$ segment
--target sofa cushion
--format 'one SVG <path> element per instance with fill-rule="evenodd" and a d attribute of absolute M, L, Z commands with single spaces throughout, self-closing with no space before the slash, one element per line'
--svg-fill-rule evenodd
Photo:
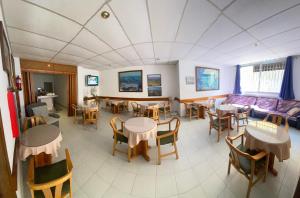
<path fill-rule="evenodd" d="M 289 116 L 293 116 L 298 114 L 300 111 L 300 107 L 294 107 L 287 112 L 287 113 Z"/>
<path fill-rule="evenodd" d="M 34 115 L 39 116 L 47 117 L 48 115 L 48 111 L 47 106 L 43 105 L 44 106 L 40 106 L 32 108 L 32 110 L 34 114 Z"/>
<path fill-rule="evenodd" d="M 257 109 L 254 108 L 254 109 L 259 111 L 264 110 L 271 111 L 275 111 L 277 107 L 278 99 L 276 98 L 259 97 L 258 97 L 256 102 L 255 106 Z M 259 110 L 260 109 L 262 110 Z"/>
<path fill-rule="evenodd" d="M 292 100 L 279 100 L 278 102 L 277 111 L 286 113 L 287 112 L 290 110 L 295 107 L 299 107 L 300 109 L 300 101 Z"/>
<path fill-rule="evenodd" d="M 227 104 L 231 104 L 248 105 L 254 105 L 256 102 L 256 97 L 252 96 L 236 95 L 229 95 L 227 99 L 223 102 Z"/>

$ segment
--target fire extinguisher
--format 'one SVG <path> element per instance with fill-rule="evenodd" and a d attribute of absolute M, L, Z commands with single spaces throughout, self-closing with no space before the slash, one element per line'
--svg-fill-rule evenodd
<path fill-rule="evenodd" d="M 16 87 L 18 90 L 22 90 L 22 80 L 19 74 L 16 78 Z"/>

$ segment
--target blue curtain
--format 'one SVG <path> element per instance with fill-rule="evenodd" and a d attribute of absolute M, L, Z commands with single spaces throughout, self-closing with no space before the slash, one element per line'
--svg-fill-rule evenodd
<path fill-rule="evenodd" d="M 233 94 L 241 94 L 240 78 L 240 65 L 237 65 L 236 68 L 236 72 L 235 83 L 234 87 Z"/>
<path fill-rule="evenodd" d="M 291 99 L 295 99 L 293 88 L 293 58 L 294 57 L 291 56 L 287 57 L 284 74 L 283 79 L 279 96 L 283 99 L 287 100 Z"/>

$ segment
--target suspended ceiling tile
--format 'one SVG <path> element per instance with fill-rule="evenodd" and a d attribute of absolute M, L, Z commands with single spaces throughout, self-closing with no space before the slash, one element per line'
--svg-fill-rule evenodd
<path fill-rule="evenodd" d="M 87 23 L 86 28 L 88 29 L 97 35 L 108 44 L 115 49 L 123 47 L 130 45 L 130 43 L 116 18 L 111 11 L 108 6 L 104 6 L 99 13 L 98 13 Z M 100 14 L 102 11 L 106 11 L 110 13 L 110 17 L 106 19 L 103 19 Z"/>
<path fill-rule="evenodd" d="M 154 59 L 153 44 L 151 43 L 140 43 L 142 44 L 138 44 L 134 45 L 135 48 L 139 54 L 142 59 L 147 59 L 151 58 Z"/>
<path fill-rule="evenodd" d="M 38 48 L 26 46 L 12 43 L 11 46 L 13 52 L 19 54 L 24 54 L 22 53 L 31 54 L 37 56 L 47 57 L 50 58 L 54 56 L 57 52 L 56 51 L 52 51 Z"/>
<path fill-rule="evenodd" d="M 208 49 L 203 47 L 198 46 L 194 46 L 191 50 L 184 58 L 184 59 L 189 60 L 195 60 L 200 56 L 208 51 Z"/>
<path fill-rule="evenodd" d="M 90 58 L 94 56 L 96 56 L 96 54 L 92 52 L 78 46 L 72 44 L 68 44 L 62 51 L 63 53 L 72 55 L 85 58 Z"/>
<path fill-rule="evenodd" d="M 46 49 L 58 51 L 64 47 L 67 43 L 46 37 L 20 30 L 12 28 L 7 28 L 7 29 L 9 36 L 10 41 L 16 43 L 30 46 L 37 47 L 41 48 L 41 47 Z"/>
<path fill-rule="evenodd" d="M 132 43 L 149 42 L 151 42 L 151 35 L 148 17 L 146 4 L 146 0 L 132 0 L 128 1 L 120 0 L 114 0 L 109 3 L 114 12 L 124 28 Z"/>
<path fill-rule="evenodd" d="M 139 59 L 135 60 L 130 60 L 130 61 L 133 67 L 134 66 L 139 66 L 143 65 L 143 62 Z"/>
<path fill-rule="evenodd" d="M 18 57 L 22 59 L 34 60 L 38 61 L 49 62 L 51 58 L 47 57 L 39 56 L 31 54 L 23 53 L 17 53 L 13 52 L 13 56 L 16 57 Z"/>
<path fill-rule="evenodd" d="M 256 37 L 256 38 L 261 39 L 280 33 L 293 28 L 299 27 L 300 25 L 299 15 L 300 11 L 300 6 L 296 7 L 276 16 L 272 17 L 272 18 L 257 25 L 249 29 L 248 31 Z"/>
<path fill-rule="evenodd" d="M 61 53 L 60 53 L 56 55 L 53 60 L 57 61 L 61 61 L 73 63 L 78 63 L 84 60 L 84 58 L 72 55 Z"/>
<path fill-rule="evenodd" d="M 216 50 L 220 52 L 227 53 L 231 51 L 248 45 L 252 43 L 253 43 L 254 46 L 254 43 L 257 41 L 246 32 L 243 32 L 227 40 L 221 44 L 217 46 L 217 47 L 213 49 Z"/>
<path fill-rule="evenodd" d="M 178 43 L 172 43 L 172 47 L 170 57 L 170 59 L 174 59 L 179 60 L 177 59 L 182 59 L 186 56 L 193 46 L 192 44 Z"/>
<path fill-rule="evenodd" d="M 92 51 L 98 54 L 101 54 L 105 52 L 112 51 L 112 48 L 99 39 L 93 34 L 88 31 L 89 30 L 83 29 L 75 38 L 72 42 L 73 43 L 83 47 Z"/>
<path fill-rule="evenodd" d="M 172 47 L 172 43 L 166 43 L 168 42 L 162 43 L 163 42 L 158 42 L 153 44 L 154 46 L 155 58 L 164 59 L 168 59 L 170 56 L 171 51 Z"/>
<path fill-rule="evenodd" d="M 144 59 L 142 60 L 145 65 L 152 65 L 156 64 L 156 63 L 155 59 Z"/>
<path fill-rule="evenodd" d="M 247 28 L 262 21 L 263 20 L 279 12 L 299 3 L 299 0 L 283 0 L 285 1 L 279 0 L 237 0 L 228 8 L 224 11 L 225 14 L 244 28 Z"/>
<path fill-rule="evenodd" d="M 127 46 L 129 47 L 122 48 L 117 50 L 117 52 L 123 56 L 124 58 L 125 56 L 127 60 L 134 60 L 139 59 L 139 57 L 136 52 L 134 48 L 131 46 Z"/>
<path fill-rule="evenodd" d="M 4 13 L 6 20 L 6 24 L 9 26 L 18 27 L 18 28 L 48 36 L 61 40 L 66 41 L 70 41 L 77 33 L 82 27 L 76 23 L 69 20 L 65 18 L 53 13 L 46 10 L 30 4 L 23 1 L 15 0 L 3 0 L 3 7 Z"/>
<path fill-rule="evenodd" d="M 110 60 L 114 63 L 122 63 L 128 61 L 125 59 L 117 53 L 114 51 L 110 52 L 109 52 L 102 54 L 103 57 Z"/>
<path fill-rule="evenodd" d="M 205 31 L 213 22 L 218 16 L 220 12 L 217 8 L 207 1 L 205 0 L 189 0 L 182 19 L 176 40 L 176 41 L 181 42 L 191 43 L 195 43 Z M 206 20 L 201 20 L 204 19 Z"/>
<path fill-rule="evenodd" d="M 208 31 L 204 33 L 204 34 L 199 41 L 198 44 L 199 45 L 211 48 L 214 47 L 227 39 L 237 34 L 243 30 L 224 16 L 220 16 L 216 22 L 216 23 L 213 24 Z"/>
<path fill-rule="evenodd" d="M 40 6 L 48 9 L 67 17 L 76 21 L 80 23 L 80 24 L 84 24 L 101 6 L 105 3 L 105 0 L 89 0 L 87 1 L 77 0 L 31 0 L 26 0 L 26 1 L 34 3 Z"/>
<path fill-rule="evenodd" d="M 100 55 L 95 57 L 94 57 L 90 59 L 91 61 L 99 63 L 105 65 L 111 64 L 112 62 L 112 61 L 107 59 Z"/>
<path fill-rule="evenodd" d="M 223 9 L 227 6 L 233 1 L 235 0 L 211 0 L 216 6 L 222 10 Z"/>
<path fill-rule="evenodd" d="M 295 40 L 299 40 L 300 38 L 300 28 L 297 28 L 280 34 L 278 34 L 268 38 L 261 41 L 263 43 L 269 47 L 271 47 L 287 43 Z"/>
<path fill-rule="evenodd" d="M 150 15 L 151 29 L 152 31 L 153 41 L 174 41 L 179 24 L 184 8 L 186 1 L 184 0 L 148 0 L 148 3 Z"/>

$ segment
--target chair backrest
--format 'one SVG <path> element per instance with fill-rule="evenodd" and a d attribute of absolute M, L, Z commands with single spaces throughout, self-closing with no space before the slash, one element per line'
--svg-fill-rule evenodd
<path fill-rule="evenodd" d="M 235 167 L 236 168 L 239 170 L 241 170 L 240 167 L 240 159 L 245 158 L 249 159 L 250 160 L 251 160 L 251 156 L 247 153 L 243 152 L 237 148 L 237 147 L 233 145 L 232 141 L 230 140 L 228 136 L 226 136 L 225 139 L 226 142 L 229 147 L 230 151 L 230 155 L 232 162 L 231 162 Z"/>
<path fill-rule="evenodd" d="M 25 117 L 23 121 L 23 132 L 30 128 L 34 127 L 38 125 L 46 124 L 46 122 L 43 117 L 39 116 L 32 116 L 30 117 Z"/>
<path fill-rule="evenodd" d="M 84 118 L 84 120 L 89 121 L 96 121 L 98 118 L 98 111 L 99 113 L 98 109 L 88 109 L 86 110 L 85 110 L 83 114 Z"/>
<path fill-rule="evenodd" d="M 192 103 L 184 103 L 185 107 L 186 110 L 191 108 L 192 107 Z"/>
<path fill-rule="evenodd" d="M 280 126 L 282 122 L 283 118 L 281 115 L 275 114 L 269 114 L 265 117 L 264 121 L 269 121 L 270 116 L 271 117 L 271 121 L 272 123 L 278 125 L 276 126 Z"/>
<path fill-rule="evenodd" d="M 72 172 L 73 166 L 68 149 L 66 149 L 65 152 L 66 156 L 66 160 L 67 172 L 66 174 L 54 180 L 43 183 L 36 184 L 35 181 L 35 169 L 34 160 L 32 157 L 29 162 L 28 173 L 28 184 L 31 192 L 32 198 L 34 198 L 34 191 L 42 191 L 43 194 L 45 198 L 61 198 L 62 196 L 62 188 L 64 183 L 69 180 L 70 182 L 70 194 L 71 192 L 71 188 Z M 52 191 L 54 187 L 54 193 L 53 195 Z"/>
<path fill-rule="evenodd" d="M 149 107 L 148 106 L 147 112 L 148 110 L 148 117 L 157 121 L 158 119 L 159 121 L 159 105 L 154 105 Z"/>
<path fill-rule="evenodd" d="M 171 131 L 175 133 L 176 137 L 177 138 L 178 138 L 178 134 L 179 128 L 181 123 L 179 117 L 175 116 L 177 117 L 173 117 L 167 122 L 169 126 L 169 131 Z M 172 128 L 172 124 L 175 123 L 175 127 Z"/>
<path fill-rule="evenodd" d="M 110 122 L 110 126 L 112 127 L 113 131 L 113 133 L 115 133 L 120 130 L 123 131 L 124 129 L 124 123 L 119 117 L 115 117 L 113 118 L 112 118 Z M 120 127 L 118 130 L 118 125 L 120 125 Z"/>
<path fill-rule="evenodd" d="M 132 109 L 135 111 L 139 110 L 138 109 L 138 103 L 136 102 L 131 102 Z"/>
<path fill-rule="evenodd" d="M 212 108 L 216 106 L 215 105 L 216 99 L 214 98 L 208 98 L 208 108 Z"/>

